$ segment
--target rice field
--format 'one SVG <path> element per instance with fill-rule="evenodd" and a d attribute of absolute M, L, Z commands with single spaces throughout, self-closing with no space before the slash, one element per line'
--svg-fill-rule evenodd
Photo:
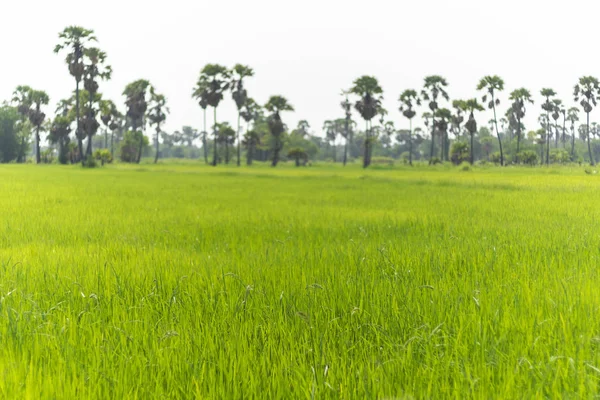
<path fill-rule="evenodd" d="M 430 398 L 591 398 L 600 393 L 600 176 L 584 173 L 584 167 L 477 169 L 406 167 L 365 171 L 356 166 L 317 166 L 309 168 L 231 168 L 165 164 L 131 167 L 116 165 L 90 171 L 77 167 L 0 165 L 0 398 L 46 399 L 261 398 L 285 399 Z"/>

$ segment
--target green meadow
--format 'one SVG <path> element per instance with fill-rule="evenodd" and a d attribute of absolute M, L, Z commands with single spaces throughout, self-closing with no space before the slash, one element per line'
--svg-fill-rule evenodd
<path fill-rule="evenodd" d="M 600 392 L 600 175 L 584 173 L 584 167 L 471 169 L 426 167 L 363 170 L 357 165 L 270 169 L 167 164 L 132 166 L 114 165 L 95 170 L 53 165 L 0 165 L 0 398 L 46 399 L 261 398 L 285 399 L 432 398 L 591 398 Z"/>

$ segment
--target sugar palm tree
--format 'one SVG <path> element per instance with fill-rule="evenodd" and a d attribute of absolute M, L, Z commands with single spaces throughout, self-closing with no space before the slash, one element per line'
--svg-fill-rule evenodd
<path fill-rule="evenodd" d="M 443 160 L 444 158 L 445 144 L 443 138 L 447 137 L 448 132 L 448 128 L 452 118 L 452 115 L 449 109 L 443 108 L 439 108 L 435 111 L 434 115 L 435 119 L 436 128 L 439 133 L 441 138 L 442 146 L 440 153 L 440 159 Z"/>
<path fill-rule="evenodd" d="M 206 110 L 208 107 L 209 87 L 209 83 L 208 79 L 201 78 L 198 82 L 196 87 L 193 92 L 192 97 L 196 99 L 203 111 L 203 121 L 202 142 L 203 152 L 205 164 L 208 164 L 207 132 L 206 125 Z"/>
<path fill-rule="evenodd" d="M 562 105 L 562 100 L 558 99 L 553 99 L 552 102 L 552 119 L 554 120 L 555 134 L 555 148 L 558 148 L 558 143 L 560 135 L 558 121 L 561 115 L 564 108 Z"/>
<path fill-rule="evenodd" d="M 331 120 L 328 120 L 324 122 L 323 128 L 322 128 L 325 133 L 325 137 L 330 144 L 331 149 L 332 147 L 333 162 L 336 163 L 335 143 L 337 135 L 337 130 L 335 121 Z"/>
<path fill-rule="evenodd" d="M 254 151 L 257 145 L 260 144 L 260 135 L 257 131 L 253 130 L 249 130 L 244 134 L 243 144 L 246 148 L 247 152 L 247 165 L 252 165 L 254 155 Z"/>
<path fill-rule="evenodd" d="M 555 97 L 556 93 L 553 89 L 547 88 L 543 88 L 540 93 L 545 98 L 545 102 L 542 105 L 542 109 L 546 112 L 546 116 L 545 121 L 547 125 L 543 128 L 546 130 L 545 136 L 546 141 L 546 164 L 549 165 L 549 146 L 551 134 L 550 119 L 550 114 L 553 110 L 553 105 L 551 97 Z"/>
<path fill-rule="evenodd" d="M 224 92 L 228 90 L 230 86 L 230 71 L 224 66 L 217 64 L 207 64 L 201 71 L 193 96 L 200 100 L 203 95 L 208 105 L 213 107 L 214 115 L 214 128 L 213 132 L 214 140 L 214 156 L 212 165 L 217 166 L 217 142 L 218 138 L 217 125 L 217 109 L 224 96 Z"/>
<path fill-rule="evenodd" d="M 122 116 L 118 111 L 116 105 L 110 100 L 102 100 L 100 103 L 101 120 L 105 126 L 105 148 L 108 148 L 108 131 L 112 132 L 111 133 L 111 144 L 110 142 L 111 157 L 114 156 L 113 142 L 114 140 L 114 131 L 120 127 L 119 122 Z"/>
<path fill-rule="evenodd" d="M 69 142 L 69 136 L 71 132 L 71 125 L 73 121 L 69 116 L 59 113 L 54 119 L 51 124 L 48 139 L 52 144 L 58 144 L 58 161 L 62 164 L 67 164 L 68 162 L 67 146 Z"/>
<path fill-rule="evenodd" d="M 271 113 L 267 119 L 269 130 L 274 139 L 273 157 L 272 166 L 275 167 L 279 161 L 279 156 L 280 152 L 283 147 L 283 143 L 281 137 L 285 130 L 285 126 L 281 118 L 280 113 L 284 111 L 294 111 L 294 107 L 282 96 L 277 95 L 270 97 L 264 108 Z"/>
<path fill-rule="evenodd" d="M 157 93 L 152 86 L 150 90 L 149 112 L 147 117 L 150 125 L 155 127 L 155 141 L 156 151 L 154 163 L 157 164 L 160 153 L 160 144 L 159 139 L 161 131 L 161 126 L 166 119 L 169 110 L 166 106 L 166 98 L 164 95 Z"/>
<path fill-rule="evenodd" d="M 579 116 L 578 118 L 579 110 L 579 109 L 575 107 L 572 107 L 568 110 L 567 119 L 570 123 L 571 137 L 571 161 L 574 161 L 575 137 L 575 123 L 579 121 Z"/>
<path fill-rule="evenodd" d="M 469 113 L 469 117 L 465 125 L 466 128 L 469 133 L 470 137 L 470 144 L 469 148 L 470 152 L 470 164 L 473 165 L 474 163 L 474 136 L 477 132 L 477 124 L 474 115 L 475 111 L 483 111 L 484 107 L 475 99 L 471 99 L 464 102 L 464 106 Z"/>
<path fill-rule="evenodd" d="M 345 141 L 344 145 L 343 166 L 346 166 L 347 160 L 348 149 L 350 138 L 350 133 L 351 125 L 350 127 L 352 116 L 352 107 L 350 102 L 348 98 L 348 93 L 344 91 L 345 100 L 341 102 L 341 106 L 345 113 L 344 124 L 344 130 L 342 135 Z"/>
<path fill-rule="evenodd" d="M 504 158 L 501 138 L 498 129 L 498 124 L 496 112 L 496 106 L 500 104 L 500 101 L 497 97 L 497 93 L 504 89 L 504 83 L 503 79 L 496 75 L 492 76 L 486 76 L 481 79 L 477 87 L 477 90 L 486 90 L 487 94 L 482 97 L 483 104 L 488 104 L 488 108 L 493 110 L 495 131 L 498 139 L 500 152 L 500 163 L 502 167 L 504 164 Z M 490 97 L 490 101 L 488 102 L 488 94 Z"/>
<path fill-rule="evenodd" d="M 59 35 L 60 43 L 55 46 L 54 52 L 59 53 L 66 49 L 67 53 L 65 61 L 69 68 L 69 72 L 74 78 L 76 82 L 75 95 L 75 99 L 76 103 L 75 107 L 76 119 L 76 135 L 78 139 L 79 156 L 83 160 L 83 142 L 81 138 L 80 127 L 81 120 L 80 107 L 80 83 L 84 76 L 85 70 L 83 59 L 88 44 L 97 41 L 93 31 L 79 26 L 68 26 Z"/>
<path fill-rule="evenodd" d="M 35 127 L 35 137 L 36 159 L 36 163 L 39 164 L 41 163 L 40 141 L 40 134 L 46 115 L 42 111 L 42 106 L 48 105 L 49 101 L 49 97 L 44 91 L 32 90 L 31 93 L 31 99 L 32 107 L 29 112 L 29 120 L 31 124 Z"/>
<path fill-rule="evenodd" d="M 378 81 L 375 77 L 366 75 L 360 77 L 355 80 L 349 93 L 359 96 L 359 100 L 355 103 L 355 108 L 364 120 L 366 125 L 363 162 L 364 169 L 370 165 L 370 158 L 373 134 L 372 127 L 372 120 L 378 113 L 381 108 L 381 104 L 383 91 Z"/>
<path fill-rule="evenodd" d="M 452 126 L 452 131 L 457 139 L 461 134 L 461 126 L 464 121 L 464 113 L 468 112 L 466 101 L 462 100 L 455 100 L 452 102 L 452 106 L 455 112 L 452 116 L 451 122 Z"/>
<path fill-rule="evenodd" d="M 304 138 L 309 135 L 310 124 L 309 123 L 307 120 L 300 120 L 298 123 L 296 131 L 299 134 Z"/>
<path fill-rule="evenodd" d="M 421 92 L 421 97 L 424 101 L 428 102 L 428 106 L 431 112 L 432 126 L 431 141 L 431 147 L 429 164 L 432 164 L 434 149 L 434 141 L 436 126 L 436 118 L 435 114 L 439 107 L 438 100 L 440 97 L 448 101 L 449 100 L 449 96 L 445 89 L 448 85 L 446 79 L 438 75 L 434 75 L 425 77 L 423 90 Z"/>
<path fill-rule="evenodd" d="M 597 78 L 590 76 L 585 76 L 580 78 L 578 83 L 574 88 L 574 100 L 580 104 L 586 114 L 587 138 L 588 149 L 591 165 L 596 165 L 592 155 L 590 141 L 590 113 L 597 104 L 597 101 L 600 95 L 600 82 Z"/>
<path fill-rule="evenodd" d="M 412 166 L 412 161 L 413 145 L 412 140 L 413 126 L 412 128 L 413 119 L 416 115 L 415 107 L 421 105 L 421 101 L 416 90 L 409 89 L 402 92 L 399 98 L 400 106 L 399 110 L 409 121 L 409 134 L 408 138 L 409 146 L 409 165 Z"/>
<path fill-rule="evenodd" d="M 20 163 L 25 162 L 26 152 L 26 140 L 30 134 L 28 126 L 29 114 L 32 104 L 31 94 L 33 90 L 30 86 L 22 85 L 17 87 L 13 93 L 12 99 L 11 101 L 16 105 L 20 118 L 18 130 L 21 141 L 16 161 Z"/>
<path fill-rule="evenodd" d="M 236 137 L 236 133 L 234 129 L 227 122 L 223 122 L 218 124 L 218 139 L 219 143 L 223 144 L 225 148 L 225 164 L 229 164 L 230 158 L 229 147 L 235 143 Z"/>
<path fill-rule="evenodd" d="M 517 135 L 517 148 L 515 156 L 515 161 L 518 165 L 519 161 L 520 144 L 522 137 L 522 120 L 525 116 L 527 103 L 533 104 L 533 100 L 530 91 L 524 88 L 520 88 L 512 91 L 509 98 L 512 102 L 510 110 L 512 116 L 516 119 Z"/>
<path fill-rule="evenodd" d="M 238 120 L 236 137 L 237 143 L 237 166 L 241 166 L 241 143 L 240 139 L 241 121 L 241 112 L 248 98 L 247 91 L 244 86 L 244 80 L 245 78 L 254 76 L 254 72 L 252 68 L 248 66 L 240 64 L 236 64 L 232 71 L 232 80 L 231 82 L 232 96 L 238 111 Z"/>
<path fill-rule="evenodd" d="M 106 59 L 106 53 L 95 47 L 84 49 L 84 88 L 89 94 L 88 112 L 93 112 L 94 108 L 93 102 L 97 97 L 99 87 L 98 80 L 110 80 L 112 73 L 112 67 L 105 65 Z M 86 134 L 88 142 L 87 143 L 86 157 L 92 157 L 92 137 L 93 133 L 87 130 Z M 95 118 L 95 115 L 89 115 L 88 118 Z"/>
<path fill-rule="evenodd" d="M 127 117 L 131 120 L 133 131 L 136 136 L 139 140 L 139 144 L 138 153 L 136 161 L 139 165 L 141 159 L 144 142 L 144 132 L 143 134 L 146 118 L 146 112 L 148 108 L 148 103 L 146 98 L 148 90 L 152 88 L 149 80 L 139 79 L 127 85 L 123 93 L 126 97 Z M 139 127 L 142 131 L 137 131 Z"/>

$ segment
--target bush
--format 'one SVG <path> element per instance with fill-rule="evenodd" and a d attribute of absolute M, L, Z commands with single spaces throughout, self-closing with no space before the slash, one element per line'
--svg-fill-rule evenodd
<path fill-rule="evenodd" d="M 538 163 L 538 157 L 536 153 L 536 152 L 530 150 L 526 150 L 524 151 L 519 152 L 518 156 L 519 162 L 523 164 L 532 166 Z"/>
<path fill-rule="evenodd" d="M 98 167 L 98 165 L 94 157 L 86 157 L 82 165 L 85 168 L 94 168 Z"/>
<path fill-rule="evenodd" d="M 113 160 L 110 151 L 106 149 L 100 149 L 95 151 L 94 155 L 94 159 L 100 161 L 102 166 L 106 163 L 112 163 Z"/>
<path fill-rule="evenodd" d="M 142 145 L 144 147 L 148 146 L 148 138 L 138 131 L 135 132 L 131 131 L 127 131 L 124 135 L 123 139 L 121 143 L 120 152 L 120 157 L 121 161 L 129 163 L 134 163 L 138 161 L 138 155 L 140 143 L 141 139 L 143 141 Z"/>
<path fill-rule="evenodd" d="M 564 149 L 552 149 L 550 153 L 550 159 L 552 163 L 558 163 L 562 164 L 569 163 L 570 161 L 570 155 L 568 151 Z"/>
<path fill-rule="evenodd" d="M 371 157 L 371 165 L 376 165 L 393 166 L 395 161 L 394 158 L 381 156 Z"/>
<path fill-rule="evenodd" d="M 430 164 L 433 165 L 442 164 L 442 161 L 437 157 L 435 157 L 430 160 Z"/>
<path fill-rule="evenodd" d="M 452 145 L 450 150 L 451 160 L 454 165 L 458 165 L 464 162 L 469 160 L 469 147 L 467 143 L 463 142 L 454 142 Z"/>
<path fill-rule="evenodd" d="M 471 169 L 471 165 L 467 162 L 462 162 L 459 166 L 459 170 L 462 171 L 470 171 Z"/>
<path fill-rule="evenodd" d="M 495 164 L 500 164 L 501 158 L 501 157 L 499 152 L 495 152 L 489 155 L 491 156 L 489 157 L 490 161 L 491 162 Z"/>

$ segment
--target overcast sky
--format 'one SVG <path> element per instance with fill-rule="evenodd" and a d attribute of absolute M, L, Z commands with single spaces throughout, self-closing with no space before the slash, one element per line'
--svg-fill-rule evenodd
<path fill-rule="evenodd" d="M 252 66 L 257 74 L 247 82 L 248 94 L 262 104 L 273 94 L 285 95 L 297 110 L 282 117 L 291 126 L 301 119 L 307 119 L 315 131 L 320 134 L 323 121 L 344 116 L 339 104 L 341 90 L 348 88 L 356 77 L 366 74 L 377 76 L 384 90 L 385 105 L 398 128 L 407 125 L 398 111 L 397 97 L 406 88 L 421 89 L 424 75 L 439 74 L 448 79 L 451 98 L 481 97 L 474 89 L 480 77 L 496 73 L 505 79 L 506 91 L 501 97 L 502 114 L 507 104 L 508 91 L 524 86 L 536 94 L 536 105 L 529 108 L 529 130 L 540 112 L 539 90 L 543 87 L 552 87 L 568 106 L 572 106 L 572 87 L 581 75 L 600 75 L 596 45 L 598 5 L 594 0 L 549 1 L 535 0 L 399 0 L 303 0 L 169 0 L 106 0 L 99 2 L 80 0 L 29 0 L 3 3 L 3 18 L 0 28 L 2 51 L 0 66 L 0 99 L 9 99 L 15 86 L 25 84 L 47 91 L 53 101 L 48 113 L 53 113 L 55 102 L 70 95 L 74 85 L 61 56 L 52 53 L 59 32 L 67 25 L 80 25 L 94 30 L 114 72 L 112 81 L 101 84 L 101 91 L 124 109 L 122 91 L 126 83 L 145 77 L 167 97 L 171 111 L 166 127 L 168 132 L 188 124 L 201 129 L 202 112 L 190 95 L 202 66 L 209 62 L 231 66 L 238 62 Z M 235 107 L 229 96 L 219 109 L 220 118 L 235 123 Z M 486 122 L 492 116 L 483 114 L 479 121 Z"/>

